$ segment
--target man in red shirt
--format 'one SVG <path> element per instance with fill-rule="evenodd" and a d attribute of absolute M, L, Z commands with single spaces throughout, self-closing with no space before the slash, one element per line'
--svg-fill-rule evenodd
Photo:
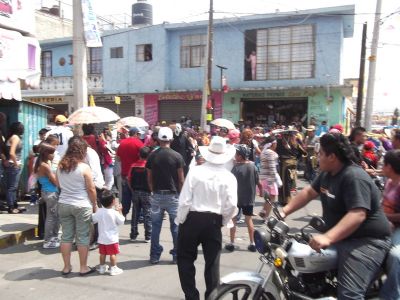
<path fill-rule="evenodd" d="M 122 192 L 121 198 L 122 208 L 122 212 L 125 217 L 127 215 L 130 209 L 132 200 L 132 195 L 127 179 L 131 165 L 139 160 L 139 152 L 143 145 L 142 141 L 139 138 L 140 135 L 144 133 L 137 128 L 132 126 L 129 131 L 129 137 L 121 141 L 116 153 L 116 158 L 120 160 L 121 166 Z"/>

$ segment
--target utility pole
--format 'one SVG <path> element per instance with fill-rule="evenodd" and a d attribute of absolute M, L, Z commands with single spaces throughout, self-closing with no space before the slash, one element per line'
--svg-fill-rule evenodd
<path fill-rule="evenodd" d="M 359 76 L 358 87 L 357 104 L 356 113 L 356 117 L 355 126 L 357 127 L 361 126 L 362 111 L 363 105 L 363 98 L 364 94 L 363 91 L 364 87 L 365 65 L 366 48 L 367 28 L 367 23 L 363 23 L 362 42 L 361 48 L 360 63 Z"/>
<path fill-rule="evenodd" d="M 207 105 L 208 97 L 210 97 L 212 93 L 211 91 L 212 87 L 211 83 L 212 68 L 213 36 L 213 0 L 210 0 L 209 19 L 207 39 L 206 54 L 207 55 L 206 60 L 206 64 L 204 69 L 205 76 L 203 90 L 201 108 L 200 126 L 205 132 L 207 125 Z"/>
<path fill-rule="evenodd" d="M 369 132 L 371 129 L 374 93 L 375 81 L 376 66 L 377 52 L 379 37 L 380 24 L 381 14 L 381 0 L 377 0 L 376 4 L 376 8 L 374 24 L 372 41 L 371 48 L 371 54 L 369 58 L 369 73 L 367 90 L 365 110 L 364 126 Z"/>
<path fill-rule="evenodd" d="M 83 22 L 83 18 L 81 0 L 73 0 L 73 72 L 74 76 L 73 81 L 73 97 L 72 106 L 70 106 L 70 113 L 80 108 L 88 105 L 87 77 L 87 57 L 86 46 L 84 37 Z"/>
<path fill-rule="evenodd" d="M 222 104 L 224 100 L 224 96 L 223 81 L 223 71 L 228 69 L 227 67 L 220 65 L 216 65 L 220 70 L 220 81 L 221 97 L 221 102 Z"/>

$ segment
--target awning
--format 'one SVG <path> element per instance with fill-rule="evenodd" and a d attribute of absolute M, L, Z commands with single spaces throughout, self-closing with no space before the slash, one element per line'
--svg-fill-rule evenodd
<path fill-rule="evenodd" d="M 30 37 L 26 37 L 16 31 L 8 30 L 0 28 L 0 98 L 21 100 L 21 80 L 24 80 L 24 86 L 27 88 L 38 88 L 40 83 L 40 47 L 37 39 Z"/>

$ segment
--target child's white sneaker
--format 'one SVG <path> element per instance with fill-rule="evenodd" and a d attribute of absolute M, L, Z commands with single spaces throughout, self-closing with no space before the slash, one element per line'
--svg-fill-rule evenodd
<path fill-rule="evenodd" d="M 105 265 L 100 265 L 97 270 L 99 273 L 100 274 L 102 275 L 106 273 L 107 271 L 108 273 L 109 267 L 107 264 L 103 264 Z"/>
<path fill-rule="evenodd" d="M 123 273 L 123 270 L 116 266 L 112 266 L 110 269 L 110 275 L 113 276 L 118 275 Z"/>

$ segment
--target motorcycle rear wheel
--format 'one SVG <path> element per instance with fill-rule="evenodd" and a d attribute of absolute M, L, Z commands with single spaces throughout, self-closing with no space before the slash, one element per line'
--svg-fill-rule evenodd
<path fill-rule="evenodd" d="M 250 295 L 253 294 L 252 288 L 248 285 L 244 284 L 222 284 L 212 293 L 212 297 L 209 299 L 216 300 L 245 300 L 249 299 Z M 254 300 L 278 300 L 281 298 L 277 295 L 277 291 L 267 292 L 263 290 L 257 298 L 251 298 Z"/>

